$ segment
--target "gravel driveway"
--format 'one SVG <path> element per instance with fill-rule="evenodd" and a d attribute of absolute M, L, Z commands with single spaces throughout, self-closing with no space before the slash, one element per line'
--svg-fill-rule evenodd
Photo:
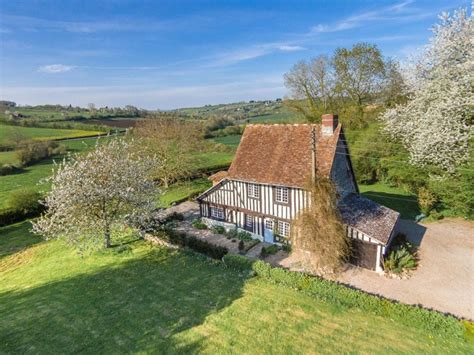
<path fill-rule="evenodd" d="M 347 270 L 338 277 L 339 281 L 350 284 L 358 288 L 406 303 L 413 304 L 421 304 L 426 307 L 453 314 L 457 316 L 474 320 L 474 223 L 456 219 L 449 219 L 421 225 L 427 228 L 419 246 L 420 264 L 418 268 L 409 279 L 390 279 L 370 271 L 354 267 Z M 420 242 L 419 225 L 409 221 L 402 221 L 402 229 L 414 243 Z"/>

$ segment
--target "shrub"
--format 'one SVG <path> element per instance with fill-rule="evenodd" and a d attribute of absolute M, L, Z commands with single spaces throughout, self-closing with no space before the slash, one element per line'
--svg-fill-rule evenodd
<path fill-rule="evenodd" d="M 282 250 L 288 253 L 291 253 L 292 247 L 291 249 L 291 245 L 287 244 L 285 244 L 282 246 Z"/>
<path fill-rule="evenodd" d="M 239 251 L 240 253 L 244 252 L 245 246 L 245 244 L 243 240 L 240 240 L 238 246 Z"/>
<path fill-rule="evenodd" d="M 371 295 L 359 290 L 350 288 L 332 281 L 322 279 L 322 278 L 310 276 L 299 272 L 294 272 L 280 268 L 272 268 L 270 264 L 260 260 L 253 263 L 252 268 L 256 275 L 274 284 L 280 284 L 290 288 L 298 290 L 321 300 L 330 302 L 346 309 L 353 308 L 357 308 L 365 312 L 370 312 L 375 315 L 386 317 L 401 324 L 409 326 L 416 324 L 429 331 L 435 333 L 442 333 L 453 336 L 455 338 L 462 339 L 464 326 L 455 317 L 445 315 L 439 312 L 427 310 L 418 306 L 408 305 L 394 302 L 379 296 Z"/>
<path fill-rule="evenodd" d="M 244 256 L 232 254 L 228 254 L 223 257 L 223 261 L 226 266 L 227 267 L 235 270 L 244 272 L 247 271 L 251 271 L 254 261 Z"/>
<path fill-rule="evenodd" d="M 409 242 L 396 248 L 389 253 L 388 258 L 384 261 L 384 265 L 385 269 L 394 273 L 398 274 L 405 270 L 415 269 L 416 265 L 416 260 L 414 256 L 411 252 Z"/>
<path fill-rule="evenodd" d="M 41 198 L 41 194 L 37 191 L 25 189 L 22 189 L 11 192 L 6 202 L 7 205 L 10 209 L 19 211 L 20 213 L 27 214 L 37 211 L 42 207 L 39 201 Z"/>
<path fill-rule="evenodd" d="M 254 246 L 260 243 L 261 242 L 257 239 L 252 239 L 251 241 L 245 242 L 245 250 L 244 248 L 245 252 L 246 252 L 252 248 Z"/>
<path fill-rule="evenodd" d="M 203 223 L 201 219 L 197 219 L 192 222 L 193 227 L 200 230 L 207 229 L 207 225 L 204 223 Z"/>
<path fill-rule="evenodd" d="M 0 176 L 8 175 L 11 174 L 15 171 L 14 167 L 10 164 L 4 164 L 0 169 Z"/>
<path fill-rule="evenodd" d="M 254 238 L 252 238 L 250 233 L 245 231 L 239 231 L 237 234 L 237 238 L 244 241 L 250 241 Z"/>
<path fill-rule="evenodd" d="M 263 247 L 261 251 L 261 256 L 264 257 L 269 256 L 267 255 L 272 255 L 278 252 L 278 246 L 275 244 L 273 244 L 267 247 Z"/>
<path fill-rule="evenodd" d="M 224 234 L 225 232 L 225 228 L 223 226 L 217 225 L 215 225 L 211 227 L 211 231 L 214 233 L 219 234 Z"/>
<path fill-rule="evenodd" d="M 424 187 L 421 187 L 418 191 L 418 201 L 420 208 L 421 212 L 422 212 L 426 215 L 428 215 L 433 208 L 437 202 L 437 198 L 435 194 L 431 191 Z"/>
<path fill-rule="evenodd" d="M 154 234 L 157 236 L 168 241 L 169 242 L 183 247 L 187 247 L 195 251 L 206 255 L 212 258 L 217 259 L 222 259 L 222 257 L 228 253 L 227 248 L 215 245 L 208 242 L 200 239 L 193 236 L 189 236 L 184 233 L 175 231 L 170 229 L 163 233 Z"/>
<path fill-rule="evenodd" d="M 184 215 L 181 213 L 177 212 L 173 212 L 168 216 L 166 220 L 169 221 L 183 221 L 184 219 Z"/>
<path fill-rule="evenodd" d="M 239 234 L 239 233 L 237 229 L 237 228 L 233 229 L 230 229 L 230 230 L 226 232 L 226 234 L 229 240 L 230 239 L 237 238 Z"/>

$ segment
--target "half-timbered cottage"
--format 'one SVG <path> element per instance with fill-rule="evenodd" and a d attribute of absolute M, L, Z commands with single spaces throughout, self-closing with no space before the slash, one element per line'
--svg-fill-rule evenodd
<path fill-rule="evenodd" d="M 237 228 L 248 231 L 256 238 L 271 243 L 284 243 L 290 235 L 291 223 L 301 209 L 307 207 L 309 199 L 305 186 L 314 173 L 330 178 L 335 184 L 339 195 L 339 208 L 349 236 L 353 242 L 353 255 L 351 260 L 354 264 L 379 271 L 382 269 L 383 258 L 393 237 L 399 213 L 360 196 L 352 167 L 349 151 L 341 124 L 338 123 L 337 115 L 323 115 L 321 125 L 301 124 L 247 125 L 233 161 L 228 171 L 222 171 L 210 176 L 213 186 L 198 197 L 202 220 L 209 225 L 221 225 L 228 229 Z"/>

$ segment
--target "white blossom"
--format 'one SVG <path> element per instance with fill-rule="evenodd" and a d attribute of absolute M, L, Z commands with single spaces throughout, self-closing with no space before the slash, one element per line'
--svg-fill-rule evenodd
<path fill-rule="evenodd" d="M 400 139 L 409 152 L 411 163 L 421 166 L 433 165 L 450 172 L 454 171 L 456 166 L 467 161 L 469 157 L 469 146 L 472 135 L 472 120 L 474 116 L 474 27 L 472 13 L 469 15 L 466 10 L 458 10 L 451 16 L 444 12 L 440 17 L 440 23 L 433 27 L 434 36 L 422 54 L 405 72 L 407 80 L 407 88 L 410 99 L 408 103 L 386 111 L 382 116 L 385 130 L 393 137 Z"/>
<path fill-rule="evenodd" d="M 82 155 L 75 155 L 63 160 L 53 171 L 53 175 L 48 179 L 51 183 L 51 190 L 43 202 L 47 208 L 47 212 L 33 223 L 33 232 L 44 235 L 47 239 L 63 237 L 69 242 L 77 245 L 82 248 L 94 246 L 102 242 L 107 248 L 110 244 L 110 236 L 117 228 L 121 228 L 125 223 L 131 227 L 143 229 L 152 221 L 152 214 L 155 209 L 154 201 L 158 192 L 150 178 L 150 170 L 156 167 L 157 161 L 152 157 L 141 157 L 138 151 L 134 148 L 133 141 L 128 141 L 121 139 L 112 139 L 101 145 L 97 144 L 94 150 Z"/>

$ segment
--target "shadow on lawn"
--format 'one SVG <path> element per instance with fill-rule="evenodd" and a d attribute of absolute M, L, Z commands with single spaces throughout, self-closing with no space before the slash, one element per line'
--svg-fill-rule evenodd
<path fill-rule="evenodd" d="M 418 203 L 417 199 L 415 197 L 411 197 L 404 195 L 395 194 L 373 191 L 367 191 L 360 194 L 378 203 L 397 211 L 401 214 L 401 218 L 406 219 L 414 220 L 416 216 L 421 213 Z"/>
<path fill-rule="evenodd" d="M 6 226 L 0 228 L 0 259 L 24 250 L 32 246 L 44 241 L 44 239 L 40 236 L 29 233 L 29 229 L 31 229 L 31 225 L 28 221 Z M 8 235 L 8 237 L 2 237 Z M 29 237 L 25 237 L 26 234 Z"/>
<path fill-rule="evenodd" d="M 203 323 L 207 316 L 224 308 L 241 296 L 245 279 L 230 271 L 224 271 L 222 267 L 180 252 L 158 249 L 139 259 L 123 262 L 119 268 L 110 266 L 92 274 L 86 274 L 20 292 L 8 292 L 0 295 L 0 353 L 18 352 L 59 353 L 93 352 L 98 353 L 149 352 L 172 353 L 195 353 L 201 349 L 205 338 L 197 333 L 182 333 Z"/>

